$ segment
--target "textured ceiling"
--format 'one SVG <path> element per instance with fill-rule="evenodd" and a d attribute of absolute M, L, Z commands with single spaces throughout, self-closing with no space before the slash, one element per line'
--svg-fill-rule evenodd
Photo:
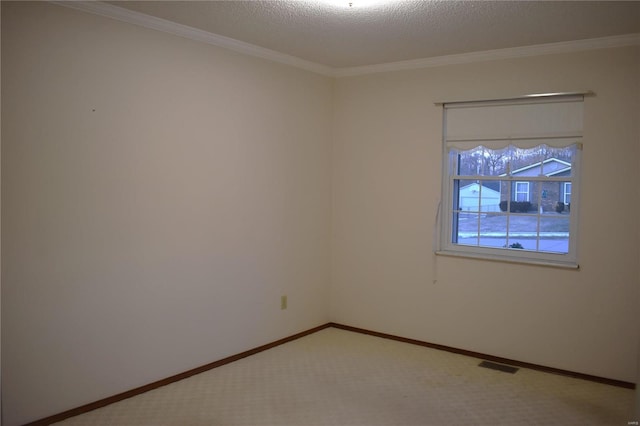
<path fill-rule="evenodd" d="M 640 33 L 640 1 L 503 1 L 445 1 L 441 0 L 409 1 L 353 0 L 353 7 L 348 6 L 349 0 L 299 1 L 126 1 L 109 2 L 115 5 L 269 49 L 330 67 L 352 67 L 464 53 L 635 33 Z"/>

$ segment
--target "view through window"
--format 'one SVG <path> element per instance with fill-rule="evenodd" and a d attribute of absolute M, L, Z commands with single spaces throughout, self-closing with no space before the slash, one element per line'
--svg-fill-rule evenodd
<path fill-rule="evenodd" d="M 570 189 L 573 177 L 572 170 L 576 149 L 576 144 L 562 148 L 551 148 L 546 145 L 523 149 L 512 146 L 502 149 L 494 150 L 479 146 L 467 151 L 451 150 L 449 155 L 456 171 L 452 178 L 452 242 L 459 244 L 499 248 L 511 248 L 565 254 L 569 252 L 570 223 Z"/>

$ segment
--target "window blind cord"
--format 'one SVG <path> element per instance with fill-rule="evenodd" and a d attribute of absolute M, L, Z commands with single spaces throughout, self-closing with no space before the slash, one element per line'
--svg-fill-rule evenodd
<path fill-rule="evenodd" d="M 439 225 L 441 205 L 441 200 L 439 200 L 437 206 L 434 224 L 433 227 L 432 255 L 432 284 L 436 284 L 438 275 L 437 274 L 437 257 L 436 253 L 438 249 L 438 244 L 440 224 Z"/>

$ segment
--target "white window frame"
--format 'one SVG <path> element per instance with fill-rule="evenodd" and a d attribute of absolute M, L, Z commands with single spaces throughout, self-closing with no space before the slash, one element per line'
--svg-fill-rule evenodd
<path fill-rule="evenodd" d="M 514 200 L 512 201 L 522 202 L 520 201 L 529 202 L 530 200 L 530 182 L 526 181 L 517 181 L 515 182 L 514 191 Z M 526 185 L 526 192 L 520 191 L 518 190 L 518 186 L 522 184 Z M 519 194 L 525 194 L 525 199 L 523 200 L 519 200 L 518 197 Z"/>
<path fill-rule="evenodd" d="M 530 181 L 542 183 L 537 186 L 540 193 L 544 182 L 565 181 L 570 180 L 571 186 L 572 207 L 568 215 L 570 221 L 569 232 L 568 253 L 555 253 L 518 249 L 458 244 L 454 242 L 454 215 L 454 185 L 456 180 L 498 180 L 516 182 L 516 178 L 510 175 L 497 177 L 477 176 L 455 176 L 452 169 L 457 166 L 451 158 L 446 132 L 447 126 L 447 103 L 442 103 L 444 110 L 443 133 L 442 201 L 440 205 L 438 234 L 436 254 L 485 259 L 568 268 L 578 268 L 577 252 L 579 197 L 579 183 L 582 145 L 581 141 L 582 131 L 560 134 L 550 134 L 532 137 L 524 135 L 509 137 L 516 145 L 520 137 L 522 140 L 539 139 L 539 144 L 544 145 L 546 139 L 567 138 L 572 140 L 566 146 L 576 145 L 570 177 L 534 176 L 526 178 Z M 529 99 L 489 101 L 490 102 L 499 102 L 503 105 L 512 102 L 529 102 Z M 480 139 L 475 147 L 484 145 Z M 579 101 L 583 103 L 583 96 L 579 95 Z M 507 222 L 510 213 L 507 207 Z M 506 186 L 512 191 L 512 184 Z M 517 182 L 523 182 L 520 176 Z M 513 198 L 509 193 L 508 200 Z M 538 230 L 540 226 L 540 220 L 538 220 Z M 497 140 L 494 136 L 490 140 Z M 544 217 L 535 213 L 539 217 Z M 478 101 L 482 103 L 487 101 Z"/>

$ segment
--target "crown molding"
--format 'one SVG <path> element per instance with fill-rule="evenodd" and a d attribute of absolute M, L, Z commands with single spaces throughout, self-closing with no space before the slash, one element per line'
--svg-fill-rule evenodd
<path fill-rule="evenodd" d="M 332 77 L 346 77 L 377 73 L 425 68 L 542 55 L 567 53 L 599 49 L 640 45 L 640 33 L 527 46 L 474 52 L 379 64 L 353 67 L 336 68 L 309 61 L 227 37 L 130 10 L 100 1 L 49 1 L 54 4 L 110 18 L 224 48 L 248 55 L 265 59 Z"/>
<path fill-rule="evenodd" d="M 625 35 L 543 44 L 520 47 L 491 50 L 411 60 L 356 67 L 335 69 L 334 76 L 339 77 L 355 76 L 374 73 L 434 67 L 459 64 L 542 55 L 567 53 L 599 49 L 640 45 L 640 33 Z"/>
<path fill-rule="evenodd" d="M 173 22 L 99 1 L 50 1 L 50 3 L 110 18 L 124 22 L 186 38 L 256 57 L 261 58 L 288 65 L 327 76 L 335 76 L 335 69 L 327 66 L 309 61 L 227 37 Z"/>

